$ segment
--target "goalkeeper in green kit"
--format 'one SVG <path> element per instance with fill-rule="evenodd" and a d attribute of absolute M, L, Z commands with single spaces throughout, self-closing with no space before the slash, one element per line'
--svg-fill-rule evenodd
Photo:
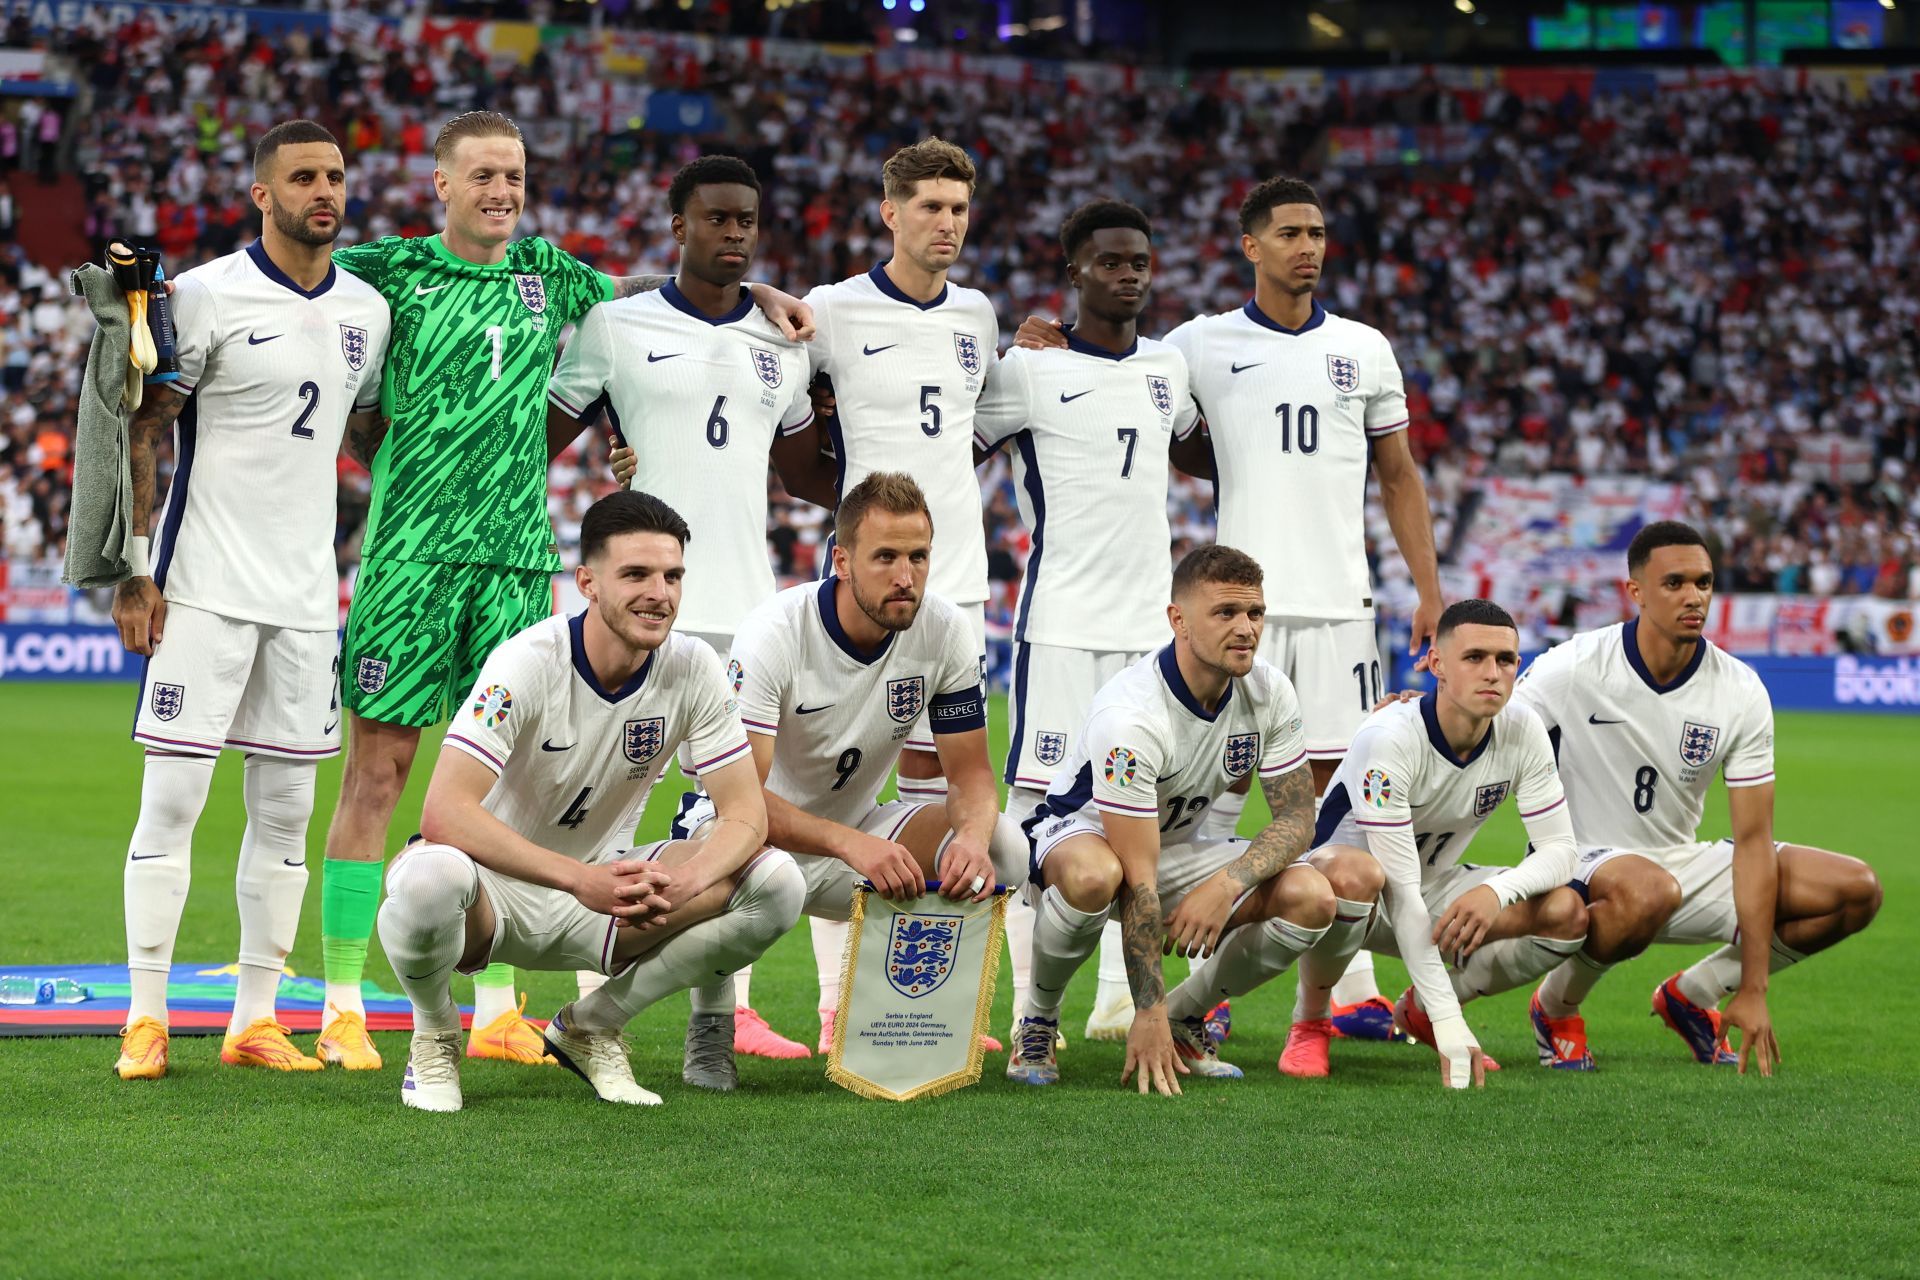
<path fill-rule="evenodd" d="M 357 456 L 374 458 L 372 500 L 340 667 L 343 701 L 351 717 L 341 795 L 327 838 L 322 893 L 322 928 L 327 1000 L 316 1056 L 352 1069 L 377 1069 L 382 1062 L 366 1032 L 359 984 L 380 895 L 390 822 L 413 763 L 421 729 L 463 714 L 481 663 L 499 643 L 553 612 L 551 576 L 561 568 L 547 505 L 547 463 L 571 440 L 548 437 L 545 393 L 563 331 L 598 303 L 660 286 L 668 276 L 609 278 L 538 237 L 511 240 L 524 206 L 526 153 L 518 126 L 498 112 L 470 112 L 450 119 L 436 138 L 434 183 L 447 217 L 438 236 L 382 239 L 335 251 L 334 262 L 380 291 L 392 311 L 393 326 L 381 397 L 385 438 L 353 440 Z M 528 1063 L 547 1061 L 540 1033 L 523 1019 L 510 967 L 492 965 L 475 976 L 476 1004 L 468 1055 Z M 792 337 L 811 337 L 809 309 L 781 292 L 756 284 L 755 298 Z M 486 715 L 512 714 L 506 697 L 495 697 Z"/>

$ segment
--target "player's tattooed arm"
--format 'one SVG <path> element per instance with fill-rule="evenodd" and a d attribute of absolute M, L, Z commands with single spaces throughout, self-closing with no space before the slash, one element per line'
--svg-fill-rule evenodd
<path fill-rule="evenodd" d="M 390 427 L 390 422 L 375 409 L 350 415 L 344 439 L 345 453 L 364 467 L 371 470 L 374 457 L 379 450 Z"/>
<path fill-rule="evenodd" d="M 141 405 L 129 422 L 129 459 L 132 505 L 129 537 L 146 540 L 150 528 L 155 488 L 157 438 L 174 424 L 187 403 L 187 397 L 172 387 L 157 385 L 147 389 Z M 110 610 L 124 647 L 139 656 L 151 656 L 164 633 L 167 604 L 150 572 L 136 562 L 145 552 L 134 551 L 136 574 L 117 585 Z"/>
<path fill-rule="evenodd" d="M 628 276 L 613 277 L 615 299 L 626 298 L 661 289 L 672 277 L 665 275 L 652 274 Z"/>
<path fill-rule="evenodd" d="M 1163 1006 L 1165 999 L 1164 977 L 1161 959 L 1164 945 L 1163 913 L 1156 883 L 1140 883 L 1124 885 L 1119 896 L 1124 962 L 1137 1011 Z"/>
<path fill-rule="evenodd" d="M 1305 853 L 1314 831 L 1314 795 L 1310 767 L 1293 768 L 1275 778 L 1260 777 L 1260 785 L 1273 818 L 1251 842 L 1241 857 L 1225 868 L 1225 874 L 1239 891 L 1245 891 L 1271 878 Z"/>

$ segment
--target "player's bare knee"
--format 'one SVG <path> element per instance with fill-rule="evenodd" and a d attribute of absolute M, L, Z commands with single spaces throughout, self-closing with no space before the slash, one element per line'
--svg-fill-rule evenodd
<path fill-rule="evenodd" d="M 1846 865 L 1842 876 L 1843 910 L 1848 933 L 1858 932 L 1868 926 L 1877 915 L 1883 900 L 1883 887 L 1877 874 L 1870 865 L 1859 859 L 1837 855 L 1843 858 Z"/>
<path fill-rule="evenodd" d="M 1538 936 L 1567 940 L 1582 938 L 1588 933 L 1589 923 L 1587 906 L 1578 892 L 1569 887 L 1562 886 L 1548 892 L 1539 902 L 1535 916 L 1535 932 Z"/>
<path fill-rule="evenodd" d="M 1351 902 L 1371 902 L 1377 900 L 1384 887 L 1385 879 L 1384 871 L 1378 861 L 1365 851 L 1354 848 L 1342 848 L 1317 858 L 1313 865 L 1323 876 L 1337 898 Z"/>
<path fill-rule="evenodd" d="M 1118 859 L 1109 852 L 1078 851 L 1079 855 L 1064 861 L 1048 879 L 1058 889 L 1069 905 L 1080 911 L 1091 913 L 1106 910 L 1117 898 L 1124 876 Z"/>
<path fill-rule="evenodd" d="M 1280 874 L 1274 885 L 1279 916 L 1307 929 L 1323 929 L 1332 925 L 1336 912 L 1336 893 L 1326 876 L 1312 866 L 1298 866 Z"/>

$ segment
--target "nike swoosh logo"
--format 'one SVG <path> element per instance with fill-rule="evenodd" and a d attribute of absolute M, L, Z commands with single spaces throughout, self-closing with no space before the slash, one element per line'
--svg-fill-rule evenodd
<path fill-rule="evenodd" d="M 687 353 L 670 353 L 662 355 L 649 352 L 646 360 L 650 363 L 654 363 L 678 357 Z"/>
<path fill-rule="evenodd" d="M 1259 367 L 1266 362 L 1255 362 L 1246 365 L 1232 364 L 1230 368 L 1230 372 L 1237 375 L 1239 373 L 1252 368 Z"/>
<path fill-rule="evenodd" d="M 830 708 L 835 704 L 825 704 L 815 707 L 808 707 L 804 705 L 800 705 L 796 707 L 796 714 L 802 715 L 813 714 Z"/>
<path fill-rule="evenodd" d="M 274 340 L 283 335 L 277 334 L 262 338 L 256 337 L 250 333 L 247 339 L 248 345 L 260 345 Z"/>
<path fill-rule="evenodd" d="M 432 287 L 416 286 L 415 291 L 415 297 L 423 297 L 453 286 L 450 284 L 445 284 Z"/>
<path fill-rule="evenodd" d="M 1590 713 L 1588 721 L 1589 725 L 1607 725 L 1624 723 L 1624 720 L 1607 720 L 1598 718 L 1597 715 Z"/>
<path fill-rule="evenodd" d="M 307 862 L 303 859 L 297 862 L 291 860 L 283 859 L 283 865 L 295 868 L 305 867 Z"/>
<path fill-rule="evenodd" d="M 339 725 L 338 719 L 327 725 L 323 731 L 323 735 L 331 735 Z"/>
<path fill-rule="evenodd" d="M 891 349 L 900 344 L 896 343 L 877 347 L 863 346 L 863 354 L 869 356 L 883 352 Z"/>
<path fill-rule="evenodd" d="M 150 854 L 146 855 L 132 854 L 129 855 L 129 860 L 133 861 L 150 860 L 156 858 L 161 858 L 168 855 L 163 854 Z"/>
<path fill-rule="evenodd" d="M 1065 393 L 1060 393 L 1060 403 L 1065 404 L 1091 393 L 1091 389 L 1070 396 Z"/>
<path fill-rule="evenodd" d="M 542 750 L 549 752 L 561 752 L 569 750 L 576 744 L 569 744 L 562 746 L 556 746 L 552 744 L 550 739 L 542 741 Z"/>

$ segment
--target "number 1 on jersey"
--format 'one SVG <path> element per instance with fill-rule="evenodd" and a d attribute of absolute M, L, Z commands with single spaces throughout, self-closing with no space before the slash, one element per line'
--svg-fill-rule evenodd
<path fill-rule="evenodd" d="M 491 345 L 491 379 L 496 382 L 500 379 L 502 371 L 503 341 L 503 326 L 489 326 L 485 331 Z"/>

